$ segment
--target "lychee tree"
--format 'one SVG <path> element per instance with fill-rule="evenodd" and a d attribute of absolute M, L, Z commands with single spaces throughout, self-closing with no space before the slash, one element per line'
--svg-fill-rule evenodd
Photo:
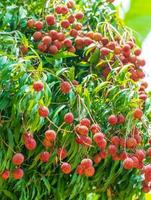
<path fill-rule="evenodd" d="M 151 117 L 151 111 L 150 94 L 146 91 L 147 83 L 142 80 L 145 76 L 143 69 L 145 62 L 141 55 L 141 50 L 137 45 L 132 30 L 126 27 L 118 16 L 116 10 L 111 1 L 100 0 L 96 2 L 88 1 L 48 1 L 26 1 L 23 7 L 22 2 L 18 0 L 13 4 L 9 1 L 2 1 L 0 5 L 2 9 L 0 21 L 1 25 L 0 40 L 1 38 L 0 51 L 0 144 L 1 149 L 0 154 L 0 185 L 1 191 L 0 196 L 2 200 L 10 199 L 33 200 L 48 199 L 52 200 L 79 199 L 121 200 L 144 199 L 144 193 L 150 192 L 151 172 L 151 143 L 149 130 Z"/>

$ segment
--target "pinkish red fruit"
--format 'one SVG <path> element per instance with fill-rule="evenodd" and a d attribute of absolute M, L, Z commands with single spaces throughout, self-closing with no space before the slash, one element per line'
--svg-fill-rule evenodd
<path fill-rule="evenodd" d="M 14 170 L 12 174 L 14 179 L 18 180 L 22 178 L 24 174 L 24 171 L 20 168 L 18 168 Z"/>
<path fill-rule="evenodd" d="M 137 142 L 135 138 L 131 137 L 132 138 L 128 138 L 126 142 L 126 144 L 127 148 L 131 149 L 136 148 L 137 144 Z"/>
<path fill-rule="evenodd" d="M 57 152 L 58 157 L 60 160 L 64 160 L 67 156 L 67 152 L 66 149 L 62 148 L 59 148 Z"/>
<path fill-rule="evenodd" d="M 53 130 L 47 130 L 45 133 L 45 137 L 48 141 L 53 142 L 56 140 L 56 132 Z"/>
<path fill-rule="evenodd" d="M 65 162 L 63 163 L 62 163 L 61 167 L 61 171 L 65 174 L 69 174 L 72 170 L 71 165 L 69 163 Z"/>
<path fill-rule="evenodd" d="M 48 162 L 50 157 L 50 153 L 46 151 L 42 152 L 40 155 L 40 159 L 41 161 L 46 163 L 47 162 Z"/>
<path fill-rule="evenodd" d="M 134 120 L 135 119 L 141 119 L 143 115 L 143 111 L 139 108 L 136 108 L 133 113 Z"/>
<path fill-rule="evenodd" d="M 87 127 L 88 128 L 90 128 L 91 122 L 88 118 L 82 118 L 84 119 L 80 120 L 80 125 L 83 125 Z"/>
<path fill-rule="evenodd" d="M 116 146 L 119 146 L 120 144 L 120 138 L 117 136 L 113 136 L 111 139 L 111 143 Z"/>
<path fill-rule="evenodd" d="M 114 115 L 112 115 L 108 117 L 108 122 L 112 125 L 116 125 L 118 121 L 117 117 Z"/>
<path fill-rule="evenodd" d="M 48 25 L 53 25 L 57 22 L 55 22 L 55 18 L 54 15 L 49 15 L 47 16 L 46 17 L 46 21 Z"/>
<path fill-rule="evenodd" d="M 108 151 L 110 155 L 115 155 L 117 151 L 117 147 L 116 146 L 111 144 L 110 146 L 109 144 Z"/>
<path fill-rule="evenodd" d="M 8 179 L 10 175 L 10 171 L 9 170 L 5 170 L 1 175 L 2 179 L 7 180 Z"/>
<path fill-rule="evenodd" d="M 64 94 L 68 94 L 70 92 L 71 88 L 71 87 L 70 83 L 66 81 L 62 81 L 60 85 L 61 92 Z"/>
<path fill-rule="evenodd" d="M 93 161 L 90 159 L 86 158 L 81 161 L 81 165 L 84 169 L 92 166 L 93 165 Z"/>
<path fill-rule="evenodd" d="M 73 123 L 74 119 L 74 117 L 72 113 L 67 113 L 66 115 L 65 113 L 64 120 L 65 122 L 69 124 Z"/>
<path fill-rule="evenodd" d="M 93 176 L 95 172 L 95 168 L 92 166 L 87 168 L 84 170 L 84 172 L 85 176 L 90 177 L 92 177 Z"/>
<path fill-rule="evenodd" d="M 35 149 L 37 145 L 35 139 L 33 138 L 27 138 L 29 139 L 25 139 L 25 147 L 29 150 L 31 151 Z"/>
<path fill-rule="evenodd" d="M 134 163 L 132 159 L 130 158 L 126 158 L 123 162 L 123 167 L 128 170 L 128 169 L 132 169 L 134 165 Z"/>
<path fill-rule="evenodd" d="M 49 109 L 45 106 L 40 106 L 38 110 L 40 117 L 45 117 L 43 118 L 48 117 L 49 113 Z"/>
<path fill-rule="evenodd" d="M 82 175 L 84 173 L 84 169 L 81 164 L 77 166 L 76 171 L 77 174 Z"/>
<path fill-rule="evenodd" d="M 35 91 L 39 92 L 39 91 L 43 90 L 44 86 L 44 84 L 40 81 L 36 81 L 35 83 L 34 81 L 33 87 Z"/>
<path fill-rule="evenodd" d="M 36 21 L 34 24 L 35 27 L 37 31 L 41 30 L 43 27 L 43 22 L 39 21 Z"/>
<path fill-rule="evenodd" d="M 101 143 L 101 142 L 105 137 L 103 133 L 99 132 L 95 134 L 94 134 L 93 138 L 94 142 L 98 143 L 96 144 L 100 143 Z"/>
<path fill-rule="evenodd" d="M 92 124 L 90 129 L 93 134 L 94 134 L 101 131 L 101 129 L 99 125 L 97 124 Z"/>
<path fill-rule="evenodd" d="M 13 156 L 12 161 L 14 165 L 21 165 L 24 161 L 24 155 L 21 153 L 17 153 Z"/>

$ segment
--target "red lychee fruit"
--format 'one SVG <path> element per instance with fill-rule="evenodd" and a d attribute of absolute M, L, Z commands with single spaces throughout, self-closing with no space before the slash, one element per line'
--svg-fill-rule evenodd
<path fill-rule="evenodd" d="M 128 169 L 132 169 L 134 165 L 134 163 L 133 159 L 130 158 L 126 158 L 123 162 L 123 167 L 128 170 Z"/>
<path fill-rule="evenodd" d="M 74 117 L 72 113 L 71 112 L 66 114 L 65 113 L 64 120 L 65 122 L 69 124 L 73 123 L 74 119 Z"/>
<path fill-rule="evenodd" d="M 29 139 L 25 139 L 25 147 L 29 150 L 31 151 L 35 149 L 37 145 L 37 144 L 34 138 L 27 138 Z"/>
<path fill-rule="evenodd" d="M 59 41 L 64 41 L 65 39 L 65 37 L 64 33 L 60 32 L 60 34 L 59 32 L 57 37 Z"/>
<path fill-rule="evenodd" d="M 56 140 L 56 132 L 53 130 L 47 130 L 45 133 L 45 137 L 48 141 L 53 142 Z"/>
<path fill-rule="evenodd" d="M 42 33 L 40 31 L 36 31 L 35 33 L 34 31 L 33 37 L 34 41 L 38 41 L 42 39 Z"/>
<path fill-rule="evenodd" d="M 84 119 L 80 120 L 80 125 L 83 125 L 87 127 L 88 128 L 90 128 L 91 123 L 90 119 L 86 118 L 82 118 Z"/>
<path fill-rule="evenodd" d="M 140 149 L 138 149 L 137 151 L 136 149 L 135 155 L 138 159 L 141 163 L 145 158 L 145 151 Z"/>
<path fill-rule="evenodd" d="M 73 15 L 69 15 L 71 16 L 67 16 L 69 17 L 67 18 L 70 24 L 73 24 L 75 20 L 74 16 Z"/>
<path fill-rule="evenodd" d="M 61 11 L 61 6 L 57 5 L 59 6 L 56 6 L 55 11 L 57 14 L 61 14 L 62 10 Z"/>
<path fill-rule="evenodd" d="M 78 165 L 76 169 L 76 173 L 80 175 L 83 175 L 84 171 L 84 170 L 81 164 L 79 165 Z"/>
<path fill-rule="evenodd" d="M 35 82 L 34 82 L 33 86 L 34 90 L 38 92 L 42 90 L 43 90 L 44 86 L 45 85 L 41 82 L 43 81 L 37 81 Z"/>
<path fill-rule="evenodd" d="M 81 161 L 81 165 L 84 169 L 92 166 L 93 165 L 93 161 L 91 159 L 87 158 L 86 158 Z"/>
<path fill-rule="evenodd" d="M 73 0 L 69 0 L 67 3 L 67 7 L 70 9 L 74 8 L 75 5 Z"/>
<path fill-rule="evenodd" d="M 45 16 L 47 17 L 45 18 L 48 25 L 55 25 L 56 21 L 55 23 L 55 19 L 54 15 L 47 15 L 49 16 Z"/>
<path fill-rule="evenodd" d="M 97 124 L 92 124 L 90 129 L 93 134 L 100 132 L 101 130 L 100 126 Z"/>
<path fill-rule="evenodd" d="M 95 168 L 92 166 L 87 168 L 84 170 L 84 172 L 85 176 L 90 177 L 92 177 L 93 176 L 95 172 Z"/>
<path fill-rule="evenodd" d="M 24 155 L 21 153 L 17 153 L 13 156 L 12 161 L 14 165 L 21 165 L 24 161 Z"/>
<path fill-rule="evenodd" d="M 45 106 L 40 106 L 38 110 L 40 117 L 48 117 L 49 113 L 49 109 Z"/>
<path fill-rule="evenodd" d="M 67 156 L 67 152 L 66 149 L 62 148 L 59 148 L 57 152 L 58 157 L 60 160 L 64 160 Z"/>
<path fill-rule="evenodd" d="M 7 180 L 8 179 L 10 175 L 10 171 L 8 170 L 7 170 L 3 171 L 3 173 L 1 175 L 1 176 L 3 180 Z"/>
<path fill-rule="evenodd" d="M 42 52 L 45 52 L 47 49 L 47 45 L 46 45 L 41 42 L 41 43 L 38 44 L 38 50 Z"/>
<path fill-rule="evenodd" d="M 95 134 L 94 134 L 93 138 L 94 142 L 98 143 L 97 144 L 101 142 L 105 137 L 103 133 L 99 132 Z"/>
<path fill-rule="evenodd" d="M 36 21 L 34 24 L 35 27 L 37 31 L 41 30 L 43 27 L 43 22 L 39 21 Z"/>
<path fill-rule="evenodd" d="M 96 41 L 101 41 L 102 37 L 103 36 L 99 33 L 93 33 L 93 38 L 90 36 L 92 40 L 93 39 Z"/>
<path fill-rule="evenodd" d="M 58 49 L 57 46 L 53 45 L 52 44 L 49 48 L 49 50 L 50 54 L 54 55 L 58 53 Z"/>
<path fill-rule="evenodd" d="M 40 154 L 40 158 L 39 158 L 42 162 L 46 162 L 45 163 L 49 161 L 50 155 L 50 153 L 46 151 L 45 151 L 41 153 Z"/>
<path fill-rule="evenodd" d="M 117 115 L 110 115 L 108 118 L 108 122 L 112 125 L 116 125 L 118 121 L 117 117 L 115 116 Z"/>
<path fill-rule="evenodd" d="M 102 150 L 104 150 L 107 144 L 106 140 L 104 139 L 102 139 L 98 144 L 97 142 L 98 147 Z"/>
<path fill-rule="evenodd" d="M 72 41 L 69 39 L 65 39 L 63 42 L 64 46 L 68 48 L 72 47 Z"/>
<path fill-rule="evenodd" d="M 134 53 L 137 57 L 138 56 L 141 54 L 141 49 L 140 48 L 136 48 L 134 51 Z"/>
<path fill-rule="evenodd" d="M 61 167 L 61 171 L 65 174 L 69 174 L 72 170 L 71 165 L 69 163 L 65 162 L 63 163 L 62 163 Z"/>
<path fill-rule="evenodd" d="M 28 47 L 24 45 L 21 45 L 20 48 L 20 50 L 22 53 L 24 55 L 28 53 Z"/>
<path fill-rule="evenodd" d="M 111 139 L 111 143 L 116 146 L 119 146 L 120 144 L 120 138 L 117 136 L 113 136 Z"/>
<path fill-rule="evenodd" d="M 70 24 L 68 20 L 63 20 L 61 23 L 61 27 L 65 28 L 65 29 L 69 28 Z"/>
<path fill-rule="evenodd" d="M 64 6 L 62 6 L 61 9 L 61 13 L 64 15 L 68 13 L 69 12 L 68 7 Z"/>
<path fill-rule="evenodd" d="M 131 149 L 136 148 L 137 144 L 137 142 L 135 138 L 131 137 L 132 138 L 128 138 L 126 142 L 126 144 L 127 148 Z"/>
<path fill-rule="evenodd" d="M 143 111 L 139 108 L 136 108 L 133 113 L 134 120 L 135 119 L 141 119 L 143 115 Z"/>
<path fill-rule="evenodd" d="M 27 22 L 27 27 L 29 28 L 33 28 L 35 23 L 36 22 L 32 19 L 29 19 Z"/>
<path fill-rule="evenodd" d="M 69 36 L 76 38 L 78 35 L 78 31 L 75 29 L 71 29 L 69 34 L 71 35 Z"/>
<path fill-rule="evenodd" d="M 111 144 L 110 146 L 109 144 L 108 151 L 110 155 L 115 155 L 117 152 L 117 147 L 116 146 Z"/>
<path fill-rule="evenodd" d="M 78 134 L 86 136 L 87 135 L 89 131 L 87 127 L 83 125 L 77 125 L 76 130 L 76 131 Z"/>
<path fill-rule="evenodd" d="M 124 115 L 120 114 L 117 116 L 118 123 L 117 121 L 118 124 L 123 124 L 125 122 L 125 118 Z"/>
<path fill-rule="evenodd" d="M 60 85 L 61 92 L 64 94 L 68 94 L 70 92 L 71 88 L 71 87 L 70 83 L 66 81 L 62 81 Z"/>
<path fill-rule="evenodd" d="M 75 18 L 78 20 L 79 20 L 83 19 L 84 15 L 82 12 L 79 12 L 75 14 Z"/>
<path fill-rule="evenodd" d="M 52 40 L 53 39 L 49 36 L 44 36 L 42 40 L 43 44 L 44 44 L 48 46 L 51 44 Z"/>
<path fill-rule="evenodd" d="M 53 41 L 57 39 L 58 39 L 58 32 L 54 30 L 51 30 L 49 33 L 50 38 L 51 37 Z"/>
<path fill-rule="evenodd" d="M 20 168 L 18 168 L 14 170 L 12 174 L 14 179 L 18 180 L 22 178 L 24 174 L 24 171 Z"/>

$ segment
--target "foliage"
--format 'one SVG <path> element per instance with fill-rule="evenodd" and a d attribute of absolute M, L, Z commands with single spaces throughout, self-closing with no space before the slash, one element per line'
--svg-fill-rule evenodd
<path fill-rule="evenodd" d="M 44 20 L 45 15 L 51 13 L 59 1 L 36 1 L 26 0 L 24 6 L 22 6 L 22 1 L 16 0 L 15 2 L 2 0 L 0 4 L 1 10 L 1 16 L 0 21 L 1 27 L 0 38 L 1 42 L 0 47 L 0 143 L 0 170 L 1 174 L 6 168 L 12 171 L 16 168 L 12 162 L 12 157 L 16 152 L 20 152 L 24 154 L 25 160 L 21 167 L 24 171 L 24 177 L 19 180 L 14 180 L 12 176 L 7 180 L 0 179 L 1 200 L 14 199 L 26 200 L 55 199 L 61 200 L 70 199 L 88 200 L 93 199 L 131 200 L 134 196 L 139 199 L 143 200 L 144 194 L 142 191 L 142 178 L 138 169 L 125 170 L 120 159 L 114 158 L 115 160 L 109 155 L 98 164 L 94 164 L 95 169 L 95 173 L 93 177 L 80 176 L 76 173 L 76 169 L 82 159 L 88 157 L 93 160 L 95 155 L 101 150 L 94 142 L 88 148 L 83 145 L 79 145 L 75 140 L 77 136 L 74 130 L 79 121 L 86 117 L 90 119 L 92 124 L 96 123 L 100 125 L 102 131 L 105 135 L 108 145 L 112 136 L 117 135 L 121 138 L 127 139 L 131 134 L 132 129 L 136 126 L 141 133 L 143 142 L 138 145 L 138 149 L 144 148 L 146 151 L 149 146 L 148 142 L 149 138 L 148 129 L 151 116 L 150 115 L 151 104 L 149 97 L 145 102 L 141 100 L 139 94 L 140 86 L 137 81 L 132 79 L 130 70 L 134 66 L 130 63 L 124 64 L 112 53 L 101 60 L 100 56 L 100 51 L 97 47 L 92 45 L 72 53 L 65 49 L 59 51 L 56 55 L 52 55 L 38 51 L 37 47 L 38 43 L 33 41 L 32 36 L 35 30 L 27 28 L 26 23 L 28 19 L 32 18 L 36 20 Z M 101 32 L 104 37 L 108 37 L 112 41 L 118 36 L 124 45 L 128 40 L 133 40 L 133 36 L 118 17 L 113 5 L 105 2 L 104 0 L 100 0 L 95 3 L 88 0 L 86 6 L 84 1 L 77 1 L 77 10 L 82 9 L 85 15 L 84 19 L 82 23 L 85 31 L 91 30 L 95 32 Z M 63 162 L 57 155 L 57 151 L 59 147 L 64 147 L 67 151 L 69 156 L 64 160 L 72 165 L 72 173 L 68 175 L 61 173 L 60 166 Z M 57 139 L 53 145 L 47 148 L 43 144 L 45 130 L 52 128 L 57 134 Z M 30 151 L 25 148 L 23 137 L 25 132 L 30 132 L 37 142 L 37 146 L 34 151 Z M 122 113 L 125 117 L 125 123 L 112 126 L 108 123 L 108 117 L 113 114 L 118 115 Z M 69 94 L 63 94 L 60 89 L 60 83 L 64 80 L 71 84 L 71 90 Z M 51 156 L 48 162 L 44 163 L 39 160 L 39 154 L 45 150 L 51 152 Z M 133 117 L 133 111 L 140 106 L 144 113 L 142 120 L 135 120 Z M 45 118 L 39 116 L 38 109 L 43 105 L 49 108 L 49 116 Z M 40 79 L 44 85 L 44 90 L 37 92 L 33 90 L 33 84 Z M 72 112 L 74 116 L 74 121 L 71 125 L 64 122 L 64 115 L 69 112 Z M 28 46 L 28 53 L 24 55 L 21 51 L 21 45 Z M 103 74 L 105 65 L 110 66 L 110 70 L 106 76 Z M 118 150 L 118 155 L 124 150 L 120 146 Z M 75 80 L 79 81 L 77 87 L 72 83 Z M 127 149 L 129 155 L 135 150 Z M 146 158 L 145 165 L 150 162 L 149 158 Z M 93 138 L 91 130 L 88 135 Z M 47 31 L 48 26 L 44 31 Z"/>

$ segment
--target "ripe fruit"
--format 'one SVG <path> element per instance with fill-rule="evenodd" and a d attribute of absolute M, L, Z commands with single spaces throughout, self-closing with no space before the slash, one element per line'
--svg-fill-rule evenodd
<path fill-rule="evenodd" d="M 145 157 L 145 151 L 140 149 L 141 150 L 136 150 L 135 155 L 138 159 L 141 163 L 144 159 Z"/>
<path fill-rule="evenodd" d="M 84 169 L 92 166 L 93 165 L 93 161 L 90 159 L 86 158 L 81 161 L 81 165 Z"/>
<path fill-rule="evenodd" d="M 110 146 L 109 144 L 108 151 L 110 155 L 115 155 L 117 151 L 117 147 L 116 146 L 111 144 Z"/>
<path fill-rule="evenodd" d="M 148 148 L 147 152 L 147 156 L 151 157 L 151 147 L 149 148 Z"/>
<path fill-rule="evenodd" d="M 97 142 L 98 147 L 103 150 L 104 150 L 107 144 L 106 140 L 104 139 L 102 139 L 98 144 Z"/>
<path fill-rule="evenodd" d="M 76 139 L 76 141 L 77 143 L 82 145 L 86 147 L 90 147 L 92 143 L 92 141 L 90 137 L 87 137 L 83 135 L 78 135 Z"/>
<path fill-rule="evenodd" d="M 46 45 L 41 42 L 41 43 L 38 44 L 38 50 L 42 52 L 45 52 L 47 49 L 47 45 Z"/>
<path fill-rule="evenodd" d="M 60 85 L 60 89 L 63 94 L 68 94 L 70 92 L 71 88 L 71 87 L 70 83 L 66 81 L 62 81 Z"/>
<path fill-rule="evenodd" d="M 104 159 L 108 156 L 107 152 L 103 151 L 99 152 L 100 157 L 103 159 Z"/>
<path fill-rule="evenodd" d="M 57 22 L 55 22 L 55 18 L 54 15 L 49 15 L 47 16 L 46 17 L 46 21 L 48 25 L 53 25 Z"/>
<path fill-rule="evenodd" d="M 84 172 L 85 176 L 89 177 L 93 176 L 95 172 L 95 168 L 92 166 L 87 168 L 84 170 Z"/>
<path fill-rule="evenodd" d="M 79 30 L 83 29 L 82 28 L 82 24 L 81 23 L 77 23 L 74 25 L 74 29 Z"/>
<path fill-rule="evenodd" d="M 117 117 L 114 115 L 112 115 L 108 117 L 108 122 L 112 125 L 116 125 L 118 121 Z"/>
<path fill-rule="evenodd" d="M 125 52 L 129 52 L 131 47 L 130 46 L 129 44 L 126 44 L 124 45 L 122 50 Z"/>
<path fill-rule="evenodd" d="M 58 33 L 57 37 L 59 41 L 64 41 L 65 40 L 65 36 L 64 33 L 60 32 L 61 33 Z"/>
<path fill-rule="evenodd" d="M 35 21 L 33 19 L 29 19 L 27 22 L 27 27 L 29 28 L 33 28 L 34 26 Z"/>
<path fill-rule="evenodd" d="M 125 121 L 125 117 L 121 114 L 120 113 L 117 117 L 118 122 L 116 123 L 120 124 L 123 124 Z"/>
<path fill-rule="evenodd" d="M 65 47 L 69 48 L 72 47 L 72 41 L 69 39 L 65 39 L 63 43 Z"/>
<path fill-rule="evenodd" d="M 56 137 L 56 132 L 53 130 L 47 130 L 45 133 L 45 137 L 48 141 L 53 142 L 55 141 Z"/>
<path fill-rule="evenodd" d="M 106 56 L 110 53 L 110 50 L 108 48 L 104 47 L 103 46 L 100 50 L 101 55 Z"/>
<path fill-rule="evenodd" d="M 71 112 L 66 114 L 65 113 L 64 120 L 65 122 L 69 124 L 73 123 L 74 119 L 74 117 L 72 113 Z"/>
<path fill-rule="evenodd" d="M 36 81 L 35 83 L 34 81 L 33 87 L 35 91 L 39 92 L 39 91 L 43 90 L 44 86 L 44 84 L 40 81 Z"/>
<path fill-rule="evenodd" d="M 83 125 L 79 125 L 76 127 L 76 131 L 78 134 L 86 136 L 87 135 L 89 131 L 87 127 Z"/>
<path fill-rule="evenodd" d="M 134 165 L 134 161 L 130 158 L 126 158 L 123 162 L 123 167 L 128 170 L 128 169 L 132 169 Z"/>
<path fill-rule="evenodd" d="M 117 136 L 113 136 L 111 139 L 111 143 L 116 146 L 119 146 L 120 142 L 120 138 Z"/>
<path fill-rule="evenodd" d="M 40 159 L 41 161 L 46 163 L 47 162 L 48 162 L 50 157 L 50 153 L 46 151 L 42 152 L 40 155 Z"/>
<path fill-rule="evenodd" d="M 43 27 L 43 22 L 39 21 L 36 21 L 34 24 L 35 27 L 37 31 L 41 30 Z"/>
<path fill-rule="evenodd" d="M 57 152 L 57 154 L 60 160 L 64 160 L 67 156 L 67 152 L 66 149 L 62 148 L 59 148 Z"/>
<path fill-rule="evenodd" d="M 143 114 L 142 110 L 138 108 L 136 108 L 133 113 L 134 120 L 135 119 L 141 119 L 143 115 Z"/>
<path fill-rule="evenodd" d="M 100 155 L 98 154 L 96 154 L 93 159 L 94 163 L 96 164 L 100 163 L 100 162 L 102 159 Z"/>
<path fill-rule="evenodd" d="M 28 53 L 28 47 L 24 45 L 21 45 L 20 48 L 20 50 L 22 53 L 24 55 Z"/>
<path fill-rule="evenodd" d="M 24 174 L 24 171 L 20 168 L 18 168 L 14 170 L 12 174 L 14 179 L 16 179 L 17 180 L 22 178 Z"/>
<path fill-rule="evenodd" d="M 85 15 L 81 12 L 79 12 L 75 14 L 75 18 L 78 20 L 81 20 L 84 16 Z"/>
<path fill-rule="evenodd" d="M 69 35 L 75 38 L 78 36 L 78 31 L 75 29 L 71 29 L 69 34 L 71 34 Z"/>
<path fill-rule="evenodd" d="M 49 109 L 45 106 L 40 106 L 38 110 L 40 116 L 43 117 L 48 117 L 49 113 Z"/>
<path fill-rule="evenodd" d="M 96 41 L 101 41 L 102 37 L 103 36 L 99 33 L 93 33 L 93 34 L 93 38 L 92 37 L 92 36 L 90 36 L 92 40 L 93 39 L 94 39 Z M 89 34 L 90 34 L 90 33 L 89 32 Z"/>
<path fill-rule="evenodd" d="M 13 157 L 12 160 L 13 164 L 17 165 L 21 165 L 24 161 L 24 155 L 20 153 L 16 153 Z"/>
<path fill-rule="evenodd" d="M 70 52 L 75 53 L 76 51 L 75 47 L 71 46 L 68 50 Z"/>
<path fill-rule="evenodd" d="M 70 24 L 73 24 L 75 20 L 74 16 L 73 15 L 69 15 L 71 16 L 67 16 L 69 17 L 67 18 Z"/>
<path fill-rule="evenodd" d="M 38 41 L 42 39 L 42 33 L 40 31 L 36 31 L 33 35 L 33 37 L 34 41 Z"/>
<path fill-rule="evenodd" d="M 61 6 L 56 6 L 55 10 L 57 14 L 61 14 L 62 10 L 61 11 Z"/>
<path fill-rule="evenodd" d="M 71 9 L 74 8 L 74 1 L 70 0 L 67 2 L 67 7 Z"/>
<path fill-rule="evenodd" d="M 88 46 L 93 43 L 93 40 L 87 37 L 85 37 L 84 40 L 84 45 L 87 46 Z"/>
<path fill-rule="evenodd" d="M 54 40 L 58 39 L 58 32 L 54 30 L 52 30 L 49 32 L 49 36 L 53 39 L 51 40 Z"/>
<path fill-rule="evenodd" d="M 55 45 L 59 51 L 62 47 L 62 43 L 58 40 L 54 40 L 56 41 L 53 41 L 53 45 Z"/>
<path fill-rule="evenodd" d="M 146 165 L 143 170 L 144 171 L 145 179 L 146 182 L 150 182 L 151 180 L 151 165 L 149 164 L 150 165 Z"/>
<path fill-rule="evenodd" d="M 90 128 L 91 122 L 88 118 L 82 118 L 84 119 L 80 120 L 80 125 L 83 125 L 87 127 L 88 128 Z"/>
<path fill-rule="evenodd" d="M 25 140 L 25 147 L 29 150 L 31 151 L 35 149 L 37 145 L 35 139 L 33 138 L 28 138 L 26 139 Z"/>
<path fill-rule="evenodd" d="M 76 171 L 77 174 L 82 175 L 84 172 L 84 170 L 81 164 L 77 166 Z"/>
<path fill-rule="evenodd" d="M 61 7 L 61 12 L 63 15 L 67 14 L 69 10 L 68 11 L 68 7 L 64 6 Z"/>
<path fill-rule="evenodd" d="M 47 46 L 51 44 L 52 40 L 50 36 L 44 36 L 42 40 L 43 44 L 47 45 Z"/>
<path fill-rule="evenodd" d="M 103 133 L 99 132 L 97 133 L 93 136 L 93 138 L 94 142 L 99 143 L 103 140 L 105 136 L 104 135 Z"/>
<path fill-rule="evenodd" d="M 49 48 L 49 50 L 50 54 L 54 55 L 57 54 L 58 50 L 57 46 L 53 45 L 52 44 Z"/>
<path fill-rule="evenodd" d="M 90 129 L 93 134 L 97 133 L 97 132 L 101 131 L 101 129 L 99 125 L 97 124 L 92 124 Z"/>
<path fill-rule="evenodd" d="M 50 147 L 54 146 L 53 145 L 51 141 L 47 140 L 47 138 L 43 138 L 45 139 L 42 141 L 43 146 L 47 148 Z"/>
<path fill-rule="evenodd" d="M 5 170 L 1 175 L 2 179 L 7 180 L 8 179 L 10 175 L 10 171 L 9 170 Z"/>
<path fill-rule="evenodd" d="M 70 24 L 68 20 L 64 20 L 61 22 L 61 26 L 66 29 L 70 26 Z"/>
<path fill-rule="evenodd" d="M 71 166 L 69 163 L 65 162 L 61 165 L 61 170 L 64 174 L 68 174 L 72 171 Z"/>
<path fill-rule="evenodd" d="M 137 56 L 139 56 L 141 53 L 141 49 L 137 48 L 134 50 L 134 54 Z"/>
<path fill-rule="evenodd" d="M 136 147 L 137 146 L 137 142 L 135 138 L 131 137 L 132 138 L 128 138 L 126 142 L 126 144 L 127 148 L 132 149 Z"/>

